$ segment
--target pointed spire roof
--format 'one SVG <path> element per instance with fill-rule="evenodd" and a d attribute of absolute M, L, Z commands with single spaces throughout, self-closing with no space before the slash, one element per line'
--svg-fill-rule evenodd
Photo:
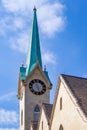
<path fill-rule="evenodd" d="M 42 71 L 42 72 L 49 82 L 52 87 L 52 84 L 49 77 L 48 72 L 47 70 L 46 72 L 46 65 L 43 71 L 42 66 L 42 61 L 41 56 L 40 43 L 39 36 L 38 27 L 37 16 L 36 11 L 36 7 L 34 7 L 33 12 L 33 22 L 32 29 L 32 33 L 28 49 L 27 61 L 26 66 L 25 68 L 23 65 L 20 67 L 20 79 L 23 81 L 25 81 L 27 76 L 30 75 L 30 74 L 38 64 L 39 66 Z"/>
<path fill-rule="evenodd" d="M 40 43 L 39 36 L 38 27 L 37 16 L 36 12 L 36 8 L 34 6 L 33 12 L 34 10 L 33 17 L 33 22 L 32 33 L 31 40 L 29 44 L 28 53 L 27 63 L 26 70 L 26 76 L 30 74 L 30 73 L 35 67 L 37 63 L 39 64 L 42 69 L 42 61 L 41 56 Z"/>

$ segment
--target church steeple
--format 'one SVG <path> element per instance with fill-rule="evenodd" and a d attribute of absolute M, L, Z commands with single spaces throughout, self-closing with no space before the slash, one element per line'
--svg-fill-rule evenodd
<path fill-rule="evenodd" d="M 26 76 L 30 74 L 30 73 L 35 67 L 37 63 L 39 64 L 42 69 L 42 61 L 41 56 L 40 43 L 39 36 L 38 27 L 37 16 L 36 12 L 36 8 L 34 6 L 33 13 L 33 22 L 32 31 L 31 40 L 29 44 L 28 53 L 27 61 L 26 72 Z"/>
<path fill-rule="evenodd" d="M 20 130 L 30 130 L 31 125 L 36 124 L 38 120 L 40 115 L 40 110 L 43 102 L 49 104 L 50 102 L 50 90 L 52 87 L 52 85 L 45 65 L 44 70 L 42 68 L 42 63 L 40 47 L 40 43 L 39 36 L 38 27 L 37 18 L 36 9 L 34 6 L 33 14 L 33 18 L 32 33 L 28 49 L 27 64 L 25 67 L 22 63 L 22 66 L 20 68 L 18 84 L 18 96 L 17 94 L 19 101 L 20 99 Z M 32 124 L 31 123 L 32 121 Z"/>
<path fill-rule="evenodd" d="M 47 79 L 49 81 L 50 85 L 52 85 L 47 71 L 46 68 L 46 66 L 44 70 L 42 68 L 42 61 L 41 56 L 40 43 L 39 36 L 38 25 L 37 18 L 36 9 L 34 6 L 33 13 L 33 22 L 32 29 L 32 33 L 28 49 L 28 53 L 26 66 L 25 68 L 22 64 L 22 67 L 20 67 L 20 78 L 22 81 L 26 81 L 27 76 L 29 76 L 32 71 L 33 71 L 35 67 L 39 65 L 40 69 L 41 69 L 43 74 Z"/>

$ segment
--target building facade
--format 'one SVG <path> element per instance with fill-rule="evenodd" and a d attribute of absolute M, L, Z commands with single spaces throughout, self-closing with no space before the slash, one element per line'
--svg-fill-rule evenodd
<path fill-rule="evenodd" d="M 87 130 L 87 79 L 85 78 L 78 77 L 74 76 L 61 74 L 59 77 L 58 83 L 55 96 L 53 106 L 51 111 L 49 106 L 52 104 L 42 106 L 42 110 L 40 114 L 40 118 L 37 129 L 33 129 L 36 130 Z M 49 115 L 51 116 L 48 116 Z M 50 118 L 47 118 L 48 117 Z"/>
<path fill-rule="evenodd" d="M 50 121 L 50 130 L 87 130 L 87 79 L 79 77 L 77 77 L 63 74 L 59 76 L 59 79 L 57 88 L 55 97 L 52 111 Z"/>
<path fill-rule="evenodd" d="M 50 119 L 52 110 L 52 106 L 54 105 L 50 104 L 43 103 L 42 106 L 40 114 L 40 116 L 37 129 L 35 130 L 49 130 L 50 126 Z"/>

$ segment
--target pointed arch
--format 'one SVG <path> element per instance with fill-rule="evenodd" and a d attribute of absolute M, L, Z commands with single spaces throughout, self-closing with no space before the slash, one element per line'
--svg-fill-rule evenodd
<path fill-rule="evenodd" d="M 33 117 L 34 121 L 38 121 L 39 119 L 40 113 L 40 109 L 39 105 L 36 105 L 34 108 Z"/>
<path fill-rule="evenodd" d="M 63 130 L 63 126 L 61 124 L 59 130 Z"/>
<path fill-rule="evenodd" d="M 23 125 L 23 110 L 21 110 L 21 125 Z"/>

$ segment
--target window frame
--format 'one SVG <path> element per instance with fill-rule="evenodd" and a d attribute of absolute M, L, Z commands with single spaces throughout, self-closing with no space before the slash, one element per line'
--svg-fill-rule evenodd
<path fill-rule="evenodd" d="M 62 110 L 62 96 L 60 99 L 60 110 Z"/>
<path fill-rule="evenodd" d="M 23 110 L 21 110 L 21 127 L 23 124 Z"/>
<path fill-rule="evenodd" d="M 35 105 L 33 113 L 33 119 L 34 121 L 38 121 L 39 119 L 40 113 L 40 109 L 39 105 Z"/>
<path fill-rule="evenodd" d="M 61 125 L 60 124 L 59 130 L 63 130 L 63 126 Z"/>

